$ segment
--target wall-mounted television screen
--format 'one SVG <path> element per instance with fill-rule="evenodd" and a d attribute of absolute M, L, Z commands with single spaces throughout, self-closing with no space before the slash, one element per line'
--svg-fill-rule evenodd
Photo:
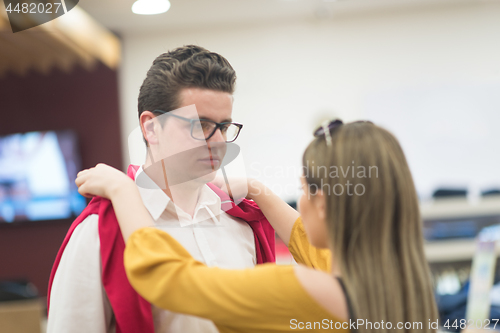
<path fill-rule="evenodd" d="M 86 199 L 78 193 L 74 180 L 81 166 L 76 134 L 72 131 L 51 131 L 22 133 L 0 136 L 0 223 L 8 223 L 24 221 L 33 221 L 65 219 L 79 215 L 86 205 Z"/>

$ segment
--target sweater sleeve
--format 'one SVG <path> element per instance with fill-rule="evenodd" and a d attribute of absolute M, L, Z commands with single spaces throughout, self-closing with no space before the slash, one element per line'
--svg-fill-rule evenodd
<path fill-rule="evenodd" d="M 327 272 L 331 271 L 332 258 L 330 250 L 317 248 L 310 244 L 307 237 L 301 216 L 295 222 L 292 228 L 290 240 L 288 246 L 290 252 L 293 256 L 296 262 L 303 264 L 309 267 L 321 270 Z"/>
<path fill-rule="evenodd" d="M 143 228 L 134 232 L 128 240 L 124 256 L 125 267 L 130 283 L 146 300 L 159 307 L 172 311 L 211 319 L 218 327 L 237 328 L 239 332 L 275 331 L 285 331 L 292 330 L 292 320 L 307 321 L 332 317 L 305 291 L 295 275 L 293 266 L 277 266 L 273 264 L 263 264 L 251 269 L 231 270 L 206 266 L 192 257 L 176 240 L 167 233 L 154 228 Z"/>
<path fill-rule="evenodd" d="M 50 296 L 50 309 L 47 326 L 47 333 L 69 332 L 76 333 L 106 333 L 115 331 L 115 322 L 112 309 L 102 284 L 101 273 L 100 241 L 98 230 L 98 215 L 92 214 L 87 217 L 75 229 L 64 251 L 55 275 Z"/>

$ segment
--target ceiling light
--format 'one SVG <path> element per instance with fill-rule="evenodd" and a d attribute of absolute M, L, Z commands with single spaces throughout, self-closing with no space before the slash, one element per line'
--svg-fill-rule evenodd
<path fill-rule="evenodd" d="M 170 2 L 167 0 L 137 0 L 132 6 L 133 13 L 143 15 L 149 15 L 160 14 L 165 12 L 169 10 L 170 6 Z"/>

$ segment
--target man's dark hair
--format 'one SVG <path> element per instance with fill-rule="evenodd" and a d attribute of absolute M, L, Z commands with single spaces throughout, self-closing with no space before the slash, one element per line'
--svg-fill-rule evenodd
<path fill-rule="evenodd" d="M 158 109 L 168 112 L 180 108 L 180 90 L 187 88 L 200 88 L 230 93 L 234 93 L 236 77 L 235 71 L 227 60 L 220 55 L 199 46 L 191 45 L 187 45 L 162 54 L 156 58 L 151 66 L 141 87 L 138 100 L 138 108 L 139 116 L 146 110 L 153 111 Z"/>

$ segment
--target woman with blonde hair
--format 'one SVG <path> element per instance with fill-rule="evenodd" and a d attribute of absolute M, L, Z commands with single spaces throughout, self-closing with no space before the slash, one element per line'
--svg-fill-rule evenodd
<path fill-rule="evenodd" d="M 369 122 L 343 123 L 337 119 L 319 128 L 303 155 L 303 193 L 299 202 L 300 215 L 258 181 L 248 181 L 249 197 L 257 203 L 282 240 L 286 242 L 294 258 L 300 264 L 295 266 L 260 265 L 252 269 L 232 270 L 208 267 L 197 261 L 169 234 L 156 228 L 149 228 L 153 223 L 141 200 L 135 183 L 119 171 L 104 165 L 82 171 L 76 181 L 81 194 L 102 196 L 111 200 L 126 243 L 125 266 L 130 283 L 146 300 L 159 307 L 212 320 L 221 332 L 282 332 L 306 329 L 317 331 L 334 329 L 361 332 L 435 332 L 436 328 L 429 324 L 438 320 L 428 265 L 424 257 L 422 230 L 417 195 L 407 162 L 399 143 L 391 133 Z"/>

